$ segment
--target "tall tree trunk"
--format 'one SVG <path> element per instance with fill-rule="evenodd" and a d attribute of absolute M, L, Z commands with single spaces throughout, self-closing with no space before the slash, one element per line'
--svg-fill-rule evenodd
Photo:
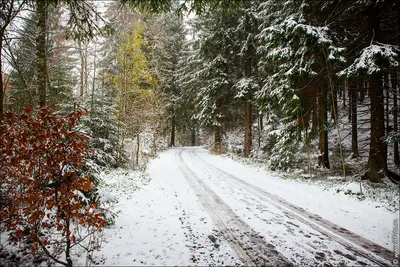
<path fill-rule="evenodd" d="M 346 94 L 347 80 L 344 80 L 344 82 L 342 86 L 343 90 L 342 88 L 342 97 L 343 107 L 345 110 L 346 106 Z"/>
<path fill-rule="evenodd" d="M 140 147 L 140 133 L 138 133 L 137 136 L 137 143 L 136 158 L 136 167 L 139 167 L 139 163 Z"/>
<path fill-rule="evenodd" d="M 333 100 L 332 102 L 331 117 L 335 124 L 336 124 L 339 122 L 337 121 L 338 117 L 338 91 L 336 86 L 335 86 L 331 89 L 333 90 L 332 94 Z"/>
<path fill-rule="evenodd" d="M 330 168 L 329 157 L 329 153 L 327 124 L 328 114 L 327 109 L 328 111 L 327 94 L 327 90 L 325 86 L 321 86 L 318 102 L 318 108 L 319 126 L 319 130 L 320 134 L 319 141 L 320 153 L 319 162 L 320 166 L 324 167 L 325 168 Z"/>
<path fill-rule="evenodd" d="M 318 108 L 319 102 L 318 97 L 315 97 L 314 101 L 312 103 L 312 122 L 311 131 L 314 132 L 318 130 Z"/>
<path fill-rule="evenodd" d="M 260 112 L 258 112 L 258 148 L 261 149 L 261 142 L 263 130 L 263 114 Z"/>
<path fill-rule="evenodd" d="M 352 88 L 351 88 L 353 84 L 350 81 L 347 86 L 348 96 L 349 101 L 348 108 L 348 121 L 351 122 L 352 118 L 351 113 L 352 115 L 352 102 L 353 104 L 351 97 L 352 99 Z"/>
<path fill-rule="evenodd" d="M 84 80 L 85 89 L 85 93 L 86 97 L 88 95 L 89 85 L 88 80 L 89 76 L 88 63 L 88 46 L 86 43 L 84 47 L 85 50 L 84 55 L 84 63 L 85 67 L 84 70 L 84 74 L 85 82 Z"/>
<path fill-rule="evenodd" d="M 153 133 L 153 138 L 152 151 L 152 155 L 155 156 L 157 152 L 157 131 L 156 129 Z"/>
<path fill-rule="evenodd" d="M 171 147 L 175 147 L 175 138 L 176 126 L 176 122 L 175 113 L 173 116 L 172 114 L 171 127 L 170 144 L 169 146 Z"/>
<path fill-rule="evenodd" d="M 84 79 L 85 67 L 85 63 L 84 54 L 82 46 L 82 41 L 79 40 L 78 42 L 79 48 L 80 58 L 81 62 L 80 79 L 80 96 L 81 100 L 83 100 L 84 90 Z"/>
<path fill-rule="evenodd" d="M 393 114 L 393 118 L 394 124 L 393 126 L 395 134 L 398 134 L 398 113 L 399 109 L 398 104 L 398 96 L 400 88 L 400 67 L 397 67 L 393 72 L 391 76 L 391 80 L 393 96 L 393 106 L 394 104 L 393 110 L 394 110 Z M 394 145 L 394 163 L 396 166 L 400 166 L 399 149 L 399 144 L 397 140 L 395 140 Z M 400 5 L 397 5 L 397 13 L 396 32 L 399 33 L 400 31 Z M 400 36 L 398 33 L 397 35 L 397 45 L 399 45 L 400 43 Z"/>
<path fill-rule="evenodd" d="M 221 122 L 217 120 L 217 125 L 214 126 L 214 151 L 217 152 L 222 152 L 222 124 Z M 218 98 L 216 101 L 216 109 L 219 110 L 220 110 L 221 106 L 222 106 L 221 101 L 222 103 L 222 99 Z"/>
<path fill-rule="evenodd" d="M 37 78 L 37 87 L 39 98 L 39 106 L 42 107 L 46 105 L 46 96 L 48 75 L 47 66 L 46 43 L 46 25 L 47 5 L 47 1 L 36 0 L 36 5 L 37 27 L 36 47 L 37 51 L 36 50 L 37 62 L 36 68 Z"/>
<path fill-rule="evenodd" d="M 69 205 L 67 209 L 67 214 L 64 214 L 64 221 L 65 227 L 67 230 L 66 234 L 67 238 L 66 243 L 65 256 L 67 263 L 66 267 L 73 267 L 73 261 L 72 261 L 70 253 L 71 253 L 71 229 L 70 231 L 71 218 L 70 220 L 71 209 Z"/>
<path fill-rule="evenodd" d="M 385 98 L 385 123 L 386 135 L 388 135 L 391 130 L 390 123 L 389 113 L 390 107 L 389 108 L 390 98 L 390 92 L 389 77 L 387 72 L 386 71 L 383 75 L 384 92 Z"/>
<path fill-rule="evenodd" d="M 5 90 L 3 82 L 3 78 L 2 63 L 2 55 L 1 55 L 3 44 L 3 33 L 1 33 L 0 38 L 0 77 L 1 75 L 0 80 L 0 115 L 4 113 L 4 100 Z"/>
<path fill-rule="evenodd" d="M 393 96 L 393 130 L 397 135 L 398 131 L 398 91 L 400 88 L 398 88 L 398 84 L 397 79 L 398 79 L 396 71 L 391 76 L 391 81 Z M 399 160 L 399 145 L 397 140 L 395 140 L 394 143 L 394 164 L 398 166 L 399 166 L 400 161 Z"/>
<path fill-rule="evenodd" d="M 115 167 L 118 168 L 119 168 L 120 164 L 121 151 L 122 143 L 122 141 L 120 145 L 120 136 L 121 138 L 120 127 L 121 129 L 119 121 L 116 122 L 118 123 L 117 130 L 117 138 L 116 155 L 116 162 Z M 74 106 L 74 111 L 75 109 L 75 104 Z"/>
<path fill-rule="evenodd" d="M 157 145 L 158 133 L 161 121 L 157 120 L 156 126 L 153 133 L 153 140 L 152 151 L 152 155 L 155 156 L 157 152 Z"/>
<path fill-rule="evenodd" d="M 371 181 L 376 182 L 380 182 L 386 173 L 387 169 L 387 160 L 386 145 L 383 140 L 385 133 L 385 125 L 384 102 L 383 89 L 380 82 L 380 75 L 375 75 L 370 78 L 370 82 L 369 93 L 371 101 L 371 105 L 370 109 L 371 115 L 371 128 L 370 141 L 369 164 L 369 171 L 368 176 Z"/>
<path fill-rule="evenodd" d="M 90 125 L 92 125 L 93 114 L 94 110 L 94 99 L 95 89 L 96 71 L 97 67 L 96 62 L 96 52 L 97 54 L 96 47 L 96 43 L 94 48 L 93 65 L 93 73 L 92 88 L 91 97 L 90 114 Z"/>
<path fill-rule="evenodd" d="M 359 157 L 358 142 L 358 136 L 357 121 L 358 123 L 357 114 L 357 102 L 358 94 L 357 89 L 361 89 L 362 89 L 362 83 L 363 82 L 360 81 L 356 82 L 351 82 L 351 87 L 348 89 L 351 90 L 351 115 L 352 129 L 351 134 L 352 140 L 351 144 L 352 144 L 351 148 L 352 154 L 352 158 L 356 158 Z M 358 88 L 357 88 L 357 84 L 358 84 Z"/>
<path fill-rule="evenodd" d="M 369 96 L 371 100 L 370 108 L 371 118 L 370 148 L 369 157 L 369 165 L 368 178 L 373 182 L 380 182 L 387 172 L 387 148 L 383 139 L 385 135 L 385 118 L 384 95 L 383 88 L 381 84 L 381 74 L 370 75 L 369 84 Z M 369 10 L 371 38 L 375 38 L 377 42 L 381 41 L 380 32 L 380 28 L 379 9 L 371 5 Z"/>
<path fill-rule="evenodd" d="M 196 146 L 196 128 L 192 127 L 194 128 L 191 128 L 191 146 Z"/>
<path fill-rule="evenodd" d="M 251 88 L 247 94 L 244 100 L 245 101 L 244 106 L 244 147 L 243 151 L 246 158 L 250 155 L 252 147 L 252 103 L 251 105 L 253 91 L 252 93 Z M 243 76 L 246 78 L 250 78 L 253 73 L 253 58 L 255 52 L 251 50 L 251 45 L 245 50 L 244 57 L 242 58 L 243 70 Z M 252 32 L 252 28 L 250 20 L 250 16 L 246 12 L 245 17 L 244 25 L 246 32 L 250 33 Z M 251 9 L 253 8 L 251 0 L 246 6 Z"/>
<path fill-rule="evenodd" d="M 219 124 L 218 126 L 215 126 L 214 131 L 214 151 L 218 152 L 222 152 L 222 128 Z"/>
<path fill-rule="evenodd" d="M 245 113 L 245 117 L 244 122 L 245 126 L 244 145 L 244 156 L 247 157 L 250 155 L 252 143 L 252 128 L 251 130 L 252 124 L 252 110 L 251 103 L 248 101 L 246 101 L 244 105 Z"/>
<path fill-rule="evenodd" d="M 360 95 L 359 94 L 359 99 L 362 103 L 364 101 L 366 93 L 368 86 L 367 82 L 364 80 L 362 80 L 362 85 L 359 93 Z"/>

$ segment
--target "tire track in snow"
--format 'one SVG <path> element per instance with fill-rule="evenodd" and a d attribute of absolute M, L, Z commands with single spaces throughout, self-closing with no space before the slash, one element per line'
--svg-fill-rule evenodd
<path fill-rule="evenodd" d="M 176 155 L 179 168 L 185 178 L 205 209 L 210 215 L 221 234 L 226 239 L 242 261 L 244 266 L 291 266 L 291 264 L 285 259 L 283 255 L 278 252 L 272 244 L 268 244 L 263 238 L 246 223 L 224 202 L 218 196 L 215 192 L 211 190 L 209 186 L 204 183 L 185 163 L 181 155 L 183 151 L 179 151 Z"/>
<path fill-rule="evenodd" d="M 259 187 L 249 183 L 213 165 L 209 163 L 196 154 L 194 148 L 188 151 L 191 156 L 201 162 L 203 166 L 226 177 L 235 182 L 243 188 L 252 193 L 258 196 L 277 208 L 283 211 L 283 213 L 288 213 L 299 221 L 324 235 L 328 236 L 338 243 L 342 245 L 348 250 L 381 266 L 392 266 L 391 261 L 393 258 L 393 252 L 373 242 L 323 218 L 304 209 L 288 202 L 278 196 L 265 191 Z"/>

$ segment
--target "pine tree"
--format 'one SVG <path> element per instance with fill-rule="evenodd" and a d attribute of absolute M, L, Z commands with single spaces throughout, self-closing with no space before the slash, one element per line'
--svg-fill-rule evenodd
<path fill-rule="evenodd" d="M 260 5 L 260 16 L 264 16 L 264 21 L 259 38 L 262 44 L 258 51 L 262 58 L 260 66 L 265 76 L 264 85 L 258 93 L 258 98 L 265 104 L 269 98 L 278 104 L 279 113 L 283 111 L 286 128 L 282 133 L 286 134 L 289 141 L 296 142 L 292 135 L 300 135 L 299 130 L 304 130 L 307 144 L 309 140 L 309 123 L 311 116 L 317 119 L 318 127 L 320 155 L 319 162 L 322 167 L 329 168 L 328 137 L 327 133 L 329 129 L 328 118 L 329 97 L 333 89 L 332 78 L 334 74 L 332 67 L 336 61 L 343 61 L 339 54 L 342 50 L 336 43 L 335 36 L 330 28 L 317 20 L 307 17 L 306 1 L 302 1 L 300 5 L 298 1 L 288 1 L 284 4 L 267 2 Z"/>
<path fill-rule="evenodd" d="M 185 37 L 185 30 L 182 20 L 172 14 L 165 14 L 154 18 L 148 29 L 149 49 L 149 56 L 150 72 L 154 73 L 154 78 L 158 81 L 157 86 L 159 91 L 162 96 L 165 105 L 168 122 L 170 125 L 170 139 L 169 146 L 175 146 L 177 131 L 179 131 L 184 122 L 180 115 L 182 114 L 181 103 L 179 103 L 179 96 L 182 89 L 178 81 L 178 77 L 180 74 L 180 58 L 182 54 Z"/>
<path fill-rule="evenodd" d="M 7 103 L 9 107 L 17 111 L 21 111 L 26 107 L 30 105 L 36 105 L 39 101 L 36 91 L 37 86 L 36 81 L 37 81 L 36 64 L 37 54 L 35 54 L 36 46 L 34 42 L 37 30 L 35 25 L 30 22 L 36 18 L 33 14 L 32 17 L 27 20 L 24 25 L 18 41 L 14 46 L 9 48 L 9 53 L 11 57 L 11 65 L 13 69 L 11 73 L 11 84 L 13 90 L 11 96 L 11 103 Z M 72 97 L 73 80 L 71 74 L 73 66 L 73 61 L 66 55 L 68 51 L 64 49 L 63 34 L 63 29 L 58 28 L 60 18 L 58 9 L 49 9 L 52 19 L 52 23 L 48 26 L 52 33 L 48 34 L 46 52 L 47 50 L 47 63 L 49 70 L 46 75 L 47 77 L 46 85 L 47 89 L 46 93 L 48 105 L 58 110 L 62 105 L 71 101 Z"/>
<path fill-rule="evenodd" d="M 252 2 L 247 2 L 245 6 L 237 11 L 235 13 L 238 18 L 238 23 L 235 27 L 235 31 L 237 38 L 236 44 L 237 48 L 235 50 L 238 57 L 239 66 L 236 76 L 238 79 L 234 86 L 237 91 L 236 97 L 240 99 L 244 102 L 244 145 L 243 152 L 246 157 L 250 155 L 252 144 L 252 130 L 253 118 L 252 120 L 254 94 L 259 88 L 260 78 L 257 71 L 258 58 L 256 53 L 258 28 L 260 23 L 259 18 L 256 12 L 259 2 L 260 1 L 250 1 Z"/>
<path fill-rule="evenodd" d="M 68 37 L 72 37 L 76 40 L 88 40 L 92 39 L 103 31 L 100 27 L 98 19 L 102 20 L 102 17 L 98 15 L 94 7 L 87 0 L 71 0 L 73 1 L 60 0 L 48 1 L 36 0 L 35 5 L 37 34 L 36 37 L 36 67 L 37 89 L 39 97 L 39 106 L 45 106 L 47 101 L 48 82 L 49 78 L 48 73 L 47 45 L 47 29 L 49 8 L 52 6 L 57 7 L 58 5 L 65 4 L 68 9 L 68 22 L 69 26 L 66 31 Z"/>
<path fill-rule="evenodd" d="M 197 132 L 201 122 L 196 118 L 197 114 L 197 109 L 196 96 L 197 88 L 201 87 L 202 82 L 200 76 L 201 71 L 199 67 L 202 63 L 199 50 L 200 40 L 196 39 L 186 40 L 185 47 L 187 48 L 183 51 L 182 56 L 180 60 L 182 66 L 180 69 L 180 75 L 178 81 L 182 89 L 179 97 L 180 99 L 179 103 L 184 103 L 184 108 L 181 109 L 183 113 L 181 115 L 185 121 L 185 129 L 190 130 L 190 145 L 194 146 L 197 142 Z M 190 30 L 194 32 L 194 27 Z"/>
<path fill-rule="evenodd" d="M 203 125 L 211 129 L 214 134 L 214 150 L 218 151 L 222 151 L 222 136 L 224 132 L 224 128 L 231 123 L 237 118 L 237 110 L 233 108 L 239 100 L 235 98 L 235 93 L 233 89 L 234 80 L 232 76 L 234 69 L 230 64 L 235 56 L 233 48 L 235 39 L 233 29 L 230 25 L 235 19 L 227 19 L 220 13 L 206 14 L 199 20 L 199 26 L 203 27 L 199 35 L 200 45 L 197 51 L 198 55 L 199 64 L 195 73 L 199 82 L 194 96 L 195 106 L 197 113 L 194 118 Z"/>
<path fill-rule="evenodd" d="M 385 114 L 384 87 L 381 82 L 383 74 L 387 71 L 399 66 L 398 56 L 399 54 L 399 46 L 394 45 L 393 40 L 385 38 L 384 29 L 391 23 L 396 23 L 396 16 L 388 20 L 383 20 L 388 9 L 397 7 L 395 1 L 387 1 L 383 2 L 375 1 L 366 2 L 358 1 L 348 6 L 346 10 L 345 15 L 363 22 L 365 26 L 361 29 L 357 27 L 347 28 L 349 33 L 357 36 L 357 51 L 356 56 L 351 58 L 350 65 L 340 73 L 350 79 L 365 79 L 369 81 L 368 94 L 370 101 L 370 148 L 368 164 L 369 168 L 367 175 L 370 180 L 374 182 L 379 182 L 387 173 L 387 146 L 384 140 L 385 134 Z"/>

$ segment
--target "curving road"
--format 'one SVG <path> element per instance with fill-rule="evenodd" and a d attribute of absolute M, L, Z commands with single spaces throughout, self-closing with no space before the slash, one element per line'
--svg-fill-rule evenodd
<path fill-rule="evenodd" d="M 269 192 L 265 186 L 261 187 L 249 181 L 248 177 L 242 173 L 235 173 L 235 168 L 230 169 L 222 168 L 214 162 L 204 149 L 195 147 L 180 149 L 175 149 L 176 164 L 179 170 L 205 210 L 211 218 L 215 225 L 215 236 L 223 243 L 227 243 L 236 253 L 243 265 L 270 266 L 286 266 L 302 264 L 323 265 L 328 266 L 345 265 L 358 266 L 362 265 L 373 266 L 390 266 L 393 255 L 392 251 L 330 221 L 290 202 L 279 196 Z"/>
<path fill-rule="evenodd" d="M 93 254 L 93 263 L 108 266 L 226 266 L 390 266 L 393 259 L 393 220 L 398 215 L 388 211 L 378 202 L 357 199 L 332 190 L 324 190 L 325 184 L 321 187 L 307 182 L 281 178 L 263 170 L 236 162 L 226 157 L 213 155 L 201 147 L 173 148 L 162 153 L 150 163 L 147 170 L 150 181 L 139 190 L 127 190 L 130 184 L 134 184 L 141 179 L 136 173 L 128 173 L 116 171 L 105 175 L 103 179 L 111 184 L 103 190 L 114 190 L 119 199 L 115 224 L 104 230 L 102 248 Z M 84 265 L 87 258 L 83 257 L 76 265 Z M 115 189 L 116 183 L 121 185 Z"/>

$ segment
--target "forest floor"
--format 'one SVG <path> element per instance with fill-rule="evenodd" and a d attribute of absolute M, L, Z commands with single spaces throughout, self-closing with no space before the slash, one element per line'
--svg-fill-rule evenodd
<path fill-rule="evenodd" d="M 342 266 L 346 265 L 391 266 L 394 258 L 393 234 L 395 230 L 394 222 L 398 216 L 397 211 L 390 210 L 381 199 L 362 198 L 349 192 L 357 192 L 358 183 L 345 183 L 328 187 L 302 179 L 285 179 L 257 167 L 240 163 L 224 156 L 212 155 L 202 147 L 173 148 L 162 153 L 148 165 L 147 176 L 140 177 L 125 171 L 115 171 L 103 174 L 104 184 L 104 198 L 113 198 L 118 201 L 113 208 L 118 215 L 115 219 L 115 223 L 103 231 L 102 248 L 92 254 L 94 263 L 107 266 L 194 265 L 204 266 L 209 265 L 269 265 L 276 266 L 301 265 Z M 86 258 L 82 255 L 77 264 L 85 264 Z"/>

